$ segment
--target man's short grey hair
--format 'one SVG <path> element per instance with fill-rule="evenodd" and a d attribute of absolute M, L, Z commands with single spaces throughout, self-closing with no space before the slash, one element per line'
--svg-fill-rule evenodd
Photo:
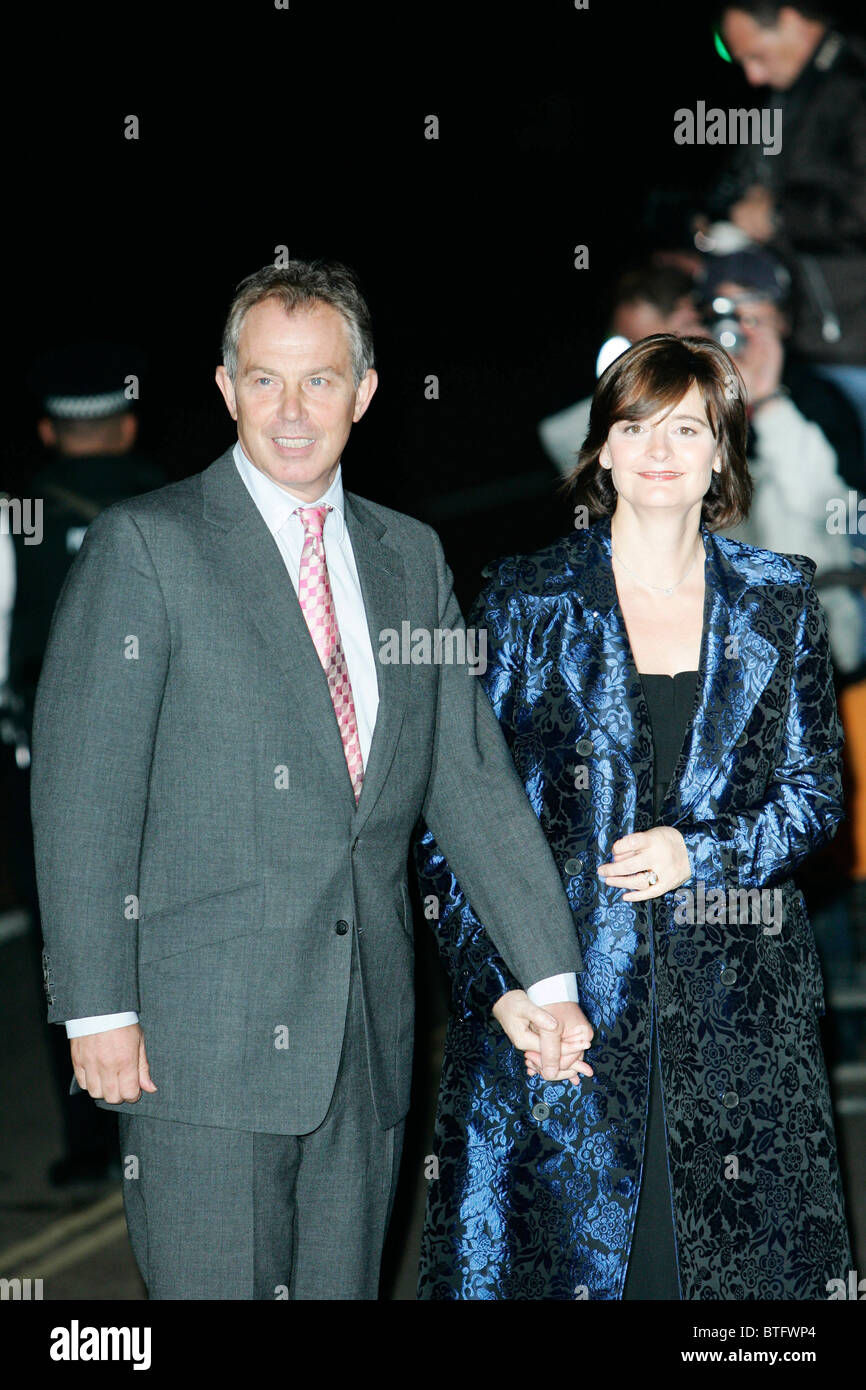
<path fill-rule="evenodd" d="M 267 265 L 248 276 L 237 286 L 224 329 L 222 343 L 222 362 L 233 384 L 237 377 L 239 337 L 246 314 L 255 305 L 272 298 L 277 300 L 287 312 L 312 308 L 317 302 L 329 305 L 342 314 L 349 337 L 354 383 L 357 387 L 374 362 L 371 316 L 354 273 L 341 262 L 320 260 L 291 260 L 284 266 Z"/>

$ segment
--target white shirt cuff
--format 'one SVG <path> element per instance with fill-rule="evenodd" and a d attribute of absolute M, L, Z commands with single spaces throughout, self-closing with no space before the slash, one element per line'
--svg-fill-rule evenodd
<path fill-rule="evenodd" d="M 106 1031 L 117 1028 L 134 1024 L 139 1021 L 137 1012 L 126 1012 L 68 1020 L 65 1024 L 68 1039 Z"/>
<path fill-rule="evenodd" d="M 576 973 L 567 973 L 543 979 L 528 988 L 527 994 L 531 1002 L 537 1006 L 541 1006 L 557 1002 L 579 1002 Z"/>

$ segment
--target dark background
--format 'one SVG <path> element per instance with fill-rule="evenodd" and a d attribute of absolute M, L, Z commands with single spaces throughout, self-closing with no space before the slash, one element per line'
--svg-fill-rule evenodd
<path fill-rule="evenodd" d="M 381 387 L 345 454 L 345 478 L 350 489 L 429 519 L 441 532 L 464 604 L 480 587 L 480 566 L 501 554 L 535 548 L 572 524 L 534 430 L 539 419 L 591 390 L 610 280 L 647 242 L 647 201 L 664 189 L 693 189 L 695 206 L 727 155 L 725 147 L 680 147 L 673 142 L 674 110 L 683 105 L 758 105 L 757 94 L 715 53 L 709 4 L 627 4 L 596 0 L 583 12 L 567 0 L 510 8 L 495 4 L 410 7 L 293 0 L 286 11 L 260 0 L 219 10 L 208 5 L 74 10 L 40 7 L 27 40 L 9 45 L 7 114 L 5 152 L 7 269 L 6 486 L 22 489 L 37 455 L 26 372 L 34 353 L 80 337 L 112 336 L 144 350 L 141 448 L 177 478 L 207 466 L 235 437 L 213 380 L 223 319 L 236 282 L 288 244 L 291 255 L 339 257 L 358 271 L 373 311 Z M 424 400 L 425 376 L 439 376 L 440 400 Z M 425 116 L 439 116 L 440 140 L 424 139 Z M 139 116 L 140 139 L 124 139 L 124 117 Z M 589 270 L 573 268 L 577 244 L 589 246 Z"/>

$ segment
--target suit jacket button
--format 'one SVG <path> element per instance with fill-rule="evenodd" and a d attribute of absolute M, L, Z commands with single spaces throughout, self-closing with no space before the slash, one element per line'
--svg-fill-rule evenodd
<path fill-rule="evenodd" d="M 565 863 L 564 867 L 565 873 L 571 876 L 579 874 L 583 867 L 583 861 L 578 858 L 569 858 Z"/>
<path fill-rule="evenodd" d="M 735 984 L 737 979 L 737 971 L 731 967 L 726 967 L 721 972 L 720 978 L 722 983 L 727 986 L 731 986 Z"/>
<path fill-rule="evenodd" d="M 739 1103 L 739 1098 L 737 1092 L 730 1090 L 725 1092 L 722 1098 L 722 1103 L 725 1108 L 732 1109 L 736 1107 Z"/>
<path fill-rule="evenodd" d="M 532 1117 L 540 1121 L 544 1121 L 548 1119 L 550 1114 L 550 1108 L 545 1102 L 539 1102 L 532 1106 Z"/>
<path fill-rule="evenodd" d="M 349 925 L 347 921 L 341 919 L 337 921 L 335 928 L 335 933 L 341 936 L 345 935 L 349 930 Z"/>
<path fill-rule="evenodd" d="M 586 738 L 580 738 L 575 745 L 576 753 L 581 756 L 588 756 L 594 753 L 594 746 L 591 740 Z"/>

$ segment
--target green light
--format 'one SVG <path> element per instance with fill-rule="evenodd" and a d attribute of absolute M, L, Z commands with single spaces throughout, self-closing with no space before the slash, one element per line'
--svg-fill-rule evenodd
<path fill-rule="evenodd" d="M 725 46 L 718 30 L 714 31 L 714 40 L 716 51 L 723 60 L 729 63 L 733 63 L 733 59 Z"/>

